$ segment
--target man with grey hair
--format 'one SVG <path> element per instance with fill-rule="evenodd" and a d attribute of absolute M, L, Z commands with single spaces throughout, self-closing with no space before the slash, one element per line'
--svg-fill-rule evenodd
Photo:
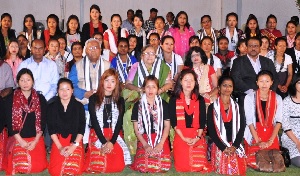
<path fill-rule="evenodd" d="M 88 110 L 89 97 L 93 95 L 96 91 L 98 87 L 99 80 L 104 72 L 106 70 L 110 68 L 110 63 L 101 57 L 101 49 L 99 40 L 92 38 L 85 42 L 85 48 L 86 56 L 82 59 L 74 64 L 69 74 L 69 78 L 72 82 L 74 87 L 74 95 L 76 99 L 84 105 L 86 117 L 86 124 L 85 133 L 83 139 L 84 144 L 88 143 L 88 138 L 90 129 L 89 128 L 90 116 Z"/>

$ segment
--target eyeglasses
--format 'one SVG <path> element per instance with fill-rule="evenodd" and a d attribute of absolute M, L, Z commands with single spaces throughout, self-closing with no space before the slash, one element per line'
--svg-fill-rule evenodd
<path fill-rule="evenodd" d="M 92 46 L 87 49 L 92 50 L 96 50 L 100 48 L 97 46 Z"/>
<path fill-rule="evenodd" d="M 143 53 L 144 57 L 146 57 L 147 58 L 151 56 L 151 57 L 155 57 L 157 55 L 155 53 L 151 52 L 145 52 Z"/>
<path fill-rule="evenodd" d="M 253 48 L 259 48 L 261 46 L 257 45 L 249 45 L 246 47 Z"/>
<path fill-rule="evenodd" d="M 196 57 L 200 57 L 200 53 L 197 53 L 190 56 L 192 57 L 190 58 L 194 59 Z"/>

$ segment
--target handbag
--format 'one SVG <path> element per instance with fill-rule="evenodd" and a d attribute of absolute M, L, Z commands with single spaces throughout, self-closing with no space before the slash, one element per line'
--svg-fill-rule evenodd
<path fill-rule="evenodd" d="M 286 167 L 290 167 L 288 166 L 291 165 L 291 161 L 289 151 L 287 148 L 280 146 L 280 148 L 281 154 L 284 160 L 284 163 Z"/>
<path fill-rule="evenodd" d="M 255 154 L 257 167 L 258 167 L 257 170 L 263 172 L 268 172 L 272 173 L 277 172 L 284 172 L 286 168 L 285 165 L 283 157 L 280 150 L 272 149 L 270 150 L 260 150 Z"/>
<path fill-rule="evenodd" d="M 6 151 L 4 155 L 7 157 L 8 157 L 8 155 L 12 153 L 14 145 L 15 145 L 16 141 L 15 137 L 13 136 L 12 136 L 8 137 L 8 138 L 6 146 Z M 28 114 L 28 111 L 25 115 L 25 116 L 20 129 L 19 132 L 19 134 L 22 129 Z"/>

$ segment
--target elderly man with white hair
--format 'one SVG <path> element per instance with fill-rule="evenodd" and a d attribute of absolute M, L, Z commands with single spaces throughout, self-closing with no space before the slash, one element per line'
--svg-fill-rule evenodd
<path fill-rule="evenodd" d="M 110 62 L 106 61 L 101 55 L 101 46 L 99 41 L 95 39 L 91 38 L 92 39 L 87 40 L 85 44 L 85 48 L 86 56 L 82 59 L 74 64 L 69 74 L 69 78 L 72 82 L 74 87 L 74 94 L 75 98 L 83 104 L 85 109 L 86 119 L 86 124 L 85 133 L 83 139 L 84 144 L 88 143 L 88 138 L 90 129 L 89 128 L 90 117 L 88 109 L 89 97 L 95 93 L 98 87 L 99 81 L 104 71 L 110 68 Z"/>

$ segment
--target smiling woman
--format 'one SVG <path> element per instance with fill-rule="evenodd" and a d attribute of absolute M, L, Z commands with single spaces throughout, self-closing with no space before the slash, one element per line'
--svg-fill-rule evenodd
<path fill-rule="evenodd" d="M 105 71 L 101 77 L 98 88 L 96 93 L 90 97 L 89 102 L 89 111 L 92 125 L 89 137 L 89 141 L 88 150 L 86 155 L 85 164 L 84 168 L 86 172 L 91 173 L 105 173 L 122 172 L 126 165 L 131 164 L 131 160 L 129 151 L 124 141 L 120 136 L 121 129 L 122 129 L 124 110 L 124 99 L 120 95 L 120 91 L 118 73 L 112 68 Z"/>

